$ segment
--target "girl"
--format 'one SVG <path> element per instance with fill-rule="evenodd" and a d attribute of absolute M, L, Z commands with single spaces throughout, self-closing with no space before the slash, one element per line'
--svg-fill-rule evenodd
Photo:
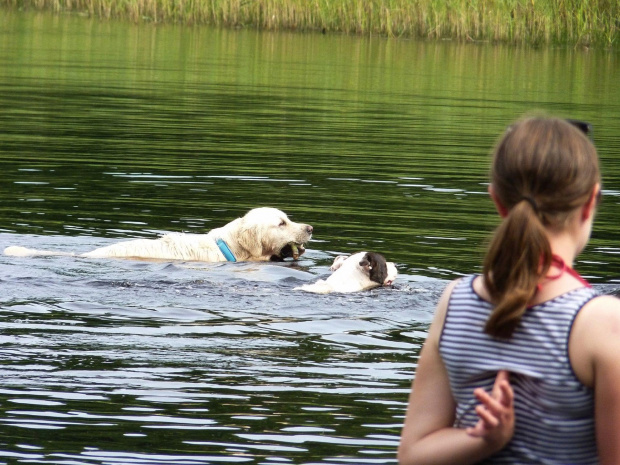
<path fill-rule="evenodd" d="M 469 464 L 473 463 L 620 464 L 620 300 L 610 296 L 599 296 L 572 268 L 573 261 L 589 240 L 595 208 L 601 192 L 597 153 L 589 139 L 571 123 L 559 119 L 535 117 L 519 121 L 508 129 L 494 151 L 489 192 L 502 220 L 493 237 L 484 261 L 483 274 L 462 278 L 450 284 L 441 299 L 419 359 L 398 452 L 399 464 Z"/>

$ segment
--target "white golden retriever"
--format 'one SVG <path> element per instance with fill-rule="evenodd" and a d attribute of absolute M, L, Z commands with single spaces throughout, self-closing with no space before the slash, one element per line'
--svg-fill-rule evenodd
<path fill-rule="evenodd" d="M 311 237 L 314 228 L 310 225 L 292 222 L 283 211 L 273 208 L 263 207 L 250 210 L 245 216 L 236 219 L 222 227 L 214 229 L 205 234 L 170 233 L 156 239 L 137 239 L 117 243 L 78 255 L 64 252 L 43 251 L 16 246 L 7 247 L 4 251 L 5 255 L 26 256 L 68 255 L 89 258 L 121 258 L 198 261 L 211 262 L 234 261 L 280 261 L 288 257 L 296 259 L 305 252 L 304 245 Z"/>
<path fill-rule="evenodd" d="M 320 280 L 315 283 L 304 285 L 295 289 L 313 293 L 324 294 L 333 292 L 348 293 L 371 289 L 377 287 L 391 285 L 396 278 L 398 272 L 394 263 L 386 261 L 382 255 L 374 252 L 360 252 L 349 256 L 338 256 L 334 261 L 330 269 L 334 273 L 325 280 Z"/>

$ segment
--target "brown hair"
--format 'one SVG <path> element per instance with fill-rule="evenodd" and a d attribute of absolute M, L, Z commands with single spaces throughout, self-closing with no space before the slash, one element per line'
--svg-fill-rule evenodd
<path fill-rule="evenodd" d="M 562 230 L 573 211 L 587 202 L 600 178 L 597 153 L 591 141 L 577 128 L 563 119 L 535 117 L 521 120 L 508 129 L 495 148 L 491 172 L 491 183 L 496 198 L 507 211 L 507 215 L 494 233 L 484 261 L 484 281 L 495 307 L 486 324 L 485 331 L 492 336 L 507 338 L 511 336 L 535 293 L 539 282 L 551 266 L 552 252 L 545 230 Z"/>

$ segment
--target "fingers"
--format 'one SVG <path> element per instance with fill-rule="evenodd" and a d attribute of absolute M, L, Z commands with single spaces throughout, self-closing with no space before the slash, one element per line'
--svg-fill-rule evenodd
<path fill-rule="evenodd" d="M 497 384 L 503 381 L 509 382 L 510 373 L 506 370 L 501 370 L 499 371 L 498 371 L 495 382 L 495 384 Z"/>
<path fill-rule="evenodd" d="M 484 389 L 480 388 L 474 390 L 474 394 L 480 403 L 475 409 L 476 413 L 480 420 L 474 429 L 489 429 L 497 427 L 506 416 L 511 414 L 513 409 L 514 393 L 512 388 L 508 380 L 508 373 L 505 371 L 500 371 L 497 376 L 491 394 L 487 393 Z"/>
<path fill-rule="evenodd" d="M 485 436 L 492 430 L 500 426 L 506 414 L 506 410 L 497 402 L 484 393 L 484 394 L 479 397 L 481 404 L 475 407 L 475 412 L 479 419 L 472 432 L 472 435 L 479 436 Z"/>
<path fill-rule="evenodd" d="M 509 376 L 509 372 L 505 370 L 500 370 L 497 375 L 491 392 L 492 397 L 498 400 L 502 404 L 507 407 L 512 406 L 514 396 L 512 388 L 510 384 Z"/>
<path fill-rule="evenodd" d="M 478 400 L 482 404 L 476 407 L 476 413 L 480 409 L 484 409 L 490 411 L 492 415 L 498 415 L 502 414 L 507 406 L 505 405 L 503 397 L 503 391 L 500 399 L 495 398 L 494 396 L 490 395 L 482 389 L 479 388 L 474 391 L 475 396 Z"/>
<path fill-rule="evenodd" d="M 499 416 L 499 412 L 490 409 L 482 405 L 478 405 L 475 409 L 476 413 L 480 419 L 484 424 L 485 428 L 489 429 L 496 427 L 500 424 Z"/>
<path fill-rule="evenodd" d="M 500 401 L 505 407 L 512 408 L 514 399 L 514 392 L 511 385 L 508 381 L 503 381 L 500 385 L 501 394 Z"/>
<path fill-rule="evenodd" d="M 477 423 L 472 427 L 466 429 L 467 434 L 473 437 L 482 437 L 491 444 L 503 447 L 510 439 L 514 432 L 514 393 L 509 381 L 509 372 L 502 370 L 497 375 L 490 393 L 488 393 L 482 388 L 474 389 L 474 396 L 481 403 L 474 408 L 478 419 Z"/>
<path fill-rule="evenodd" d="M 502 386 L 506 385 L 510 386 L 510 377 L 509 373 L 505 370 L 500 370 L 497 374 L 494 382 L 492 390 L 492 394 L 496 397 L 501 394 Z"/>
<path fill-rule="evenodd" d="M 489 435 L 489 432 L 496 428 L 500 427 L 502 424 L 501 417 L 496 415 L 482 405 L 478 405 L 475 410 L 479 418 L 479 420 L 474 427 L 466 428 L 466 432 L 471 436 L 476 437 L 483 437 Z"/>

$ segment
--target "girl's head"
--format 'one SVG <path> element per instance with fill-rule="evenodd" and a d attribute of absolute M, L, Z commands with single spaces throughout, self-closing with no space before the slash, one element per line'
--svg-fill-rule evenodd
<path fill-rule="evenodd" d="M 591 200 L 600 181 L 597 153 L 590 139 L 577 127 L 563 119 L 535 117 L 521 120 L 510 127 L 500 140 L 494 152 L 491 174 L 491 192 L 504 219 L 496 231 L 486 256 L 484 267 L 485 283 L 496 306 L 486 326 L 486 332 L 499 337 L 509 337 L 536 291 L 539 281 L 547 272 L 551 262 L 551 251 L 547 233 L 561 232 L 565 229 L 578 210 Z"/>

